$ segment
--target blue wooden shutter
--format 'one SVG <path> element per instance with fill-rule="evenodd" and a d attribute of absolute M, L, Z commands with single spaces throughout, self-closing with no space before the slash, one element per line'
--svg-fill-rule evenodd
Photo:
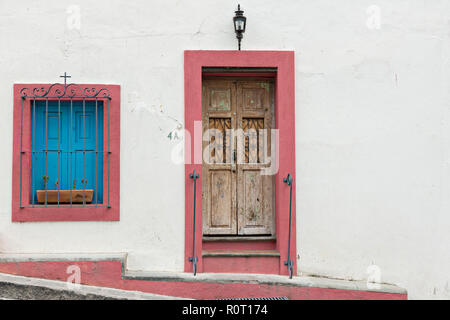
<path fill-rule="evenodd" d="M 35 107 L 31 106 L 34 113 L 32 120 L 32 143 L 36 152 L 32 162 L 34 173 L 32 177 L 31 186 L 33 193 L 33 176 L 34 178 L 34 192 L 44 189 L 45 159 L 46 141 L 47 138 L 47 174 L 49 178 L 47 189 L 54 190 L 56 181 L 59 177 L 59 190 L 70 190 L 73 186 L 74 179 L 78 190 L 83 188 L 82 182 L 83 176 L 87 181 L 85 189 L 94 189 L 93 203 L 103 203 L 103 151 L 103 114 L 103 105 L 102 101 L 97 101 L 97 109 L 95 101 L 85 101 L 85 109 L 83 118 L 83 101 L 73 101 L 71 109 L 71 101 L 61 101 L 58 115 L 58 101 L 48 101 L 48 110 L 45 101 L 35 101 Z M 59 174 L 58 176 L 58 152 L 58 142 L 61 152 L 59 162 Z M 70 152 L 72 144 L 72 167 Z M 83 160 L 83 147 L 86 152 Z M 35 203 L 38 203 L 34 195 Z M 98 152 L 96 157 L 96 146 Z M 46 122 L 47 109 L 48 117 Z"/>

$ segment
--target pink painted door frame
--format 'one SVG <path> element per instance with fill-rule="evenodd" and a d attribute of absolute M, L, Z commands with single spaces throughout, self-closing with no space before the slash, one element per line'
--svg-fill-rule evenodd
<path fill-rule="evenodd" d="M 289 210 L 289 186 L 282 180 L 290 173 L 294 180 L 293 185 L 290 256 L 294 263 L 294 275 L 297 275 L 296 242 L 296 204 L 295 143 L 295 84 L 294 51 L 205 51 L 184 51 L 185 93 L 185 127 L 186 131 L 185 140 L 185 263 L 184 268 L 185 272 L 192 272 L 192 263 L 187 259 L 192 256 L 193 235 L 193 207 L 194 185 L 189 176 L 194 170 L 201 175 L 202 169 L 202 129 L 201 125 L 194 125 L 201 123 L 202 115 L 202 67 L 258 67 L 277 68 L 275 87 L 275 128 L 279 130 L 279 161 L 278 172 L 275 176 L 275 205 L 276 247 L 280 254 L 280 274 L 287 275 L 289 270 L 284 264 L 288 256 Z M 201 176 L 197 181 L 195 239 L 195 255 L 199 258 L 197 272 L 203 272 L 202 253 L 202 197 Z"/>

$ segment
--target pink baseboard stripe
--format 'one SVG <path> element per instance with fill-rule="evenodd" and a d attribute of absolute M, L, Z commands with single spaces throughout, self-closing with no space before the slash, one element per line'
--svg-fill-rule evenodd
<path fill-rule="evenodd" d="M 406 291 L 388 292 L 341 289 L 312 287 L 269 282 L 259 281 L 224 281 L 220 279 L 214 280 L 214 275 L 206 280 L 200 280 L 189 278 L 165 277 L 140 277 L 132 274 L 128 276 L 125 271 L 125 261 L 120 259 L 102 260 L 97 261 L 89 260 L 60 261 L 16 261 L 0 260 L 0 273 L 4 273 L 32 277 L 54 280 L 67 281 L 70 275 L 67 271 L 69 266 L 79 266 L 81 273 L 81 284 L 144 292 L 179 297 L 198 299 L 254 298 L 285 296 L 290 299 L 325 299 L 342 300 L 346 299 L 371 300 L 407 300 L 407 295 Z"/>

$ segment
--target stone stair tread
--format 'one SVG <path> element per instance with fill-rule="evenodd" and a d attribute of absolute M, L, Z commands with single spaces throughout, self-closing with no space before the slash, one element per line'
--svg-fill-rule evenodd
<path fill-rule="evenodd" d="M 218 250 L 203 250 L 202 255 L 204 257 L 234 257 L 238 256 L 247 257 L 279 257 L 280 253 L 276 250 L 270 250 L 272 249 L 266 250 L 220 250 L 216 249 Z"/>

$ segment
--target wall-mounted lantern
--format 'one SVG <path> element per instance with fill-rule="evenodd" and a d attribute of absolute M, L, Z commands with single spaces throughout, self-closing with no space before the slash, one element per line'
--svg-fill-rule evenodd
<path fill-rule="evenodd" d="M 233 18 L 234 27 L 237 39 L 238 39 L 238 50 L 241 50 L 241 41 L 243 37 L 243 33 L 245 32 L 246 26 L 246 17 L 243 15 L 244 11 L 240 9 L 240 5 L 238 5 L 238 9 L 239 10 L 235 11 L 235 15 Z"/>

